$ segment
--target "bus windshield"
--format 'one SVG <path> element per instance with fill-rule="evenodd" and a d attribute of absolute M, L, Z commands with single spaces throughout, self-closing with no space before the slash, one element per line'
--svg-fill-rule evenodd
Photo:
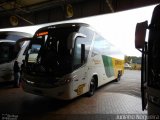
<path fill-rule="evenodd" d="M 33 39 L 29 47 L 28 52 L 28 56 L 27 60 L 28 64 L 32 64 L 32 72 L 34 69 L 34 72 L 39 73 L 48 73 L 51 75 L 61 76 L 71 72 L 72 68 L 72 53 L 70 53 L 70 49 L 67 48 L 67 39 L 70 34 L 70 33 L 78 31 L 77 30 L 77 28 L 73 28 L 69 27 L 67 28 L 61 28 L 51 29 L 43 31 L 38 32 L 34 38 Z"/>

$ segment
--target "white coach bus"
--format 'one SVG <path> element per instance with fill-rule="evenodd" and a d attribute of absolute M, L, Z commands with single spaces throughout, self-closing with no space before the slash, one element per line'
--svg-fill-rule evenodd
<path fill-rule="evenodd" d="M 107 83 L 113 80 L 118 81 L 123 73 L 124 69 L 124 55 L 106 40 L 92 29 L 89 25 L 82 23 L 64 23 L 66 24 L 61 24 L 49 26 L 41 28 L 36 32 L 29 45 L 27 53 L 25 59 L 25 65 L 23 73 L 23 80 L 22 84 L 23 90 L 30 93 L 39 95 L 52 97 L 60 99 L 72 99 L 85 93 L 86 93 L 90 96 L 92 96 L 98 87 Z"/>
<path fill-rule="evenodd" d="M 13 81 L 14 77 L 13 79 L 13 69 L 14 61 L 16 60 L 21 63 L 21 61 L 22 57 L 24 60 L 24 57 L 22 53 L 20 51 L 21 49 L 25 49 L 27 44 L 29 43 L 25 42 L 18 42 L 18 43 L 16 42 L 26 37 L 32 37 L 32 35 L 28 33 L 16 31 L 1 31 L 0 34 L 0 83 L 9 81 Z M 20 57 L 21 59 L 19 59 Z"/>

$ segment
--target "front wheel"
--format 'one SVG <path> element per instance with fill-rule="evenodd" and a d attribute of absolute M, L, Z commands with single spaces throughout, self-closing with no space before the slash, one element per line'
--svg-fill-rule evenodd
<path fill-rule="evenodd" d="M 15 87 L 19 88 L 20 86 L 20 73 L 14 73 L 14 87 Z"/>
<path fill-rule="evenodd" d="M 92 78 L 90 84 L 90 88 L 87 94 L 89 97 L 94 95 L 96 89 L 96 85 L 95 80 L 96 79 Z"/>

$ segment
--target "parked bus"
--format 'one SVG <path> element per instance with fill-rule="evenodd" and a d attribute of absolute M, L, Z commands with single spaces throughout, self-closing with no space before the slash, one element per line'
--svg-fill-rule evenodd
<path fill-rule="evenodd" d="M 25 65 L 23 75 L 23 79 L 22 86 L 24 91 L 34 94 L 52 97 L 60 99 L 72 99 L 76 97 L 86 93 L 90 96 L 92 96 L 98 87 L 107 83 L 113 80 L 119 81 L 123 73 L 124 69 L 124 55 L 100 35 L 92 29 L 89 25 L 82 23 L 68 23 L 64 24 L 60 24 L 44 27 L 39 29 L 35 34 L 29 45 L 27 53 L 25 59 Z"/>
<path fill-rule="evenodd" d="M 12 80 L 14 80 L 13 75 L 13 68 L 14 62 L 17 57 L 20 59 L 17 60 L 20 64 L 21 62 L 20 58 L 23 58 L 24 60 L 24 56 L 19 57 L 19 52 L 21 49 L 22 48 L 27 47 L 25 46 L 29 43 L 25 42 L 18 42 L 20 44 L 17 44 L 18 39 L 19 40 L 25 37 L 32 37 L 32 35 L 27 33 L 22 32 L 10 31 L 2 31 L 4 32 L 0 32 L 0 82 L 14 81 Z"/>
<path fill-rule="evenodd" d="M 149 26 L 147 21 L 141 23 L 137 23 L 135 35 L 135 47 L 141 51 L 142 53 L 142 57 L 141 84 L 142 105 L 142 107 L 143 110 L 147 109 L 148 111 L 148 115 L 160 115 L 160 5 L 156 6 L 153 12 L 151 22 Z M 145 41 L 146 31 L 148 28 L 149 34 L 148 41 Z M 155 119 L 159 119 L 160 116 L 156 116 L 159 117 Z"/>

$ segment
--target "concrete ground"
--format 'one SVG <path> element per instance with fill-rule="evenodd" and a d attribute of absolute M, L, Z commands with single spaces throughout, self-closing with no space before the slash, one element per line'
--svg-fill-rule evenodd
<path fill-rule="evenodd" d="M 125 73 L 119 82 L 112 82 L 105 85 L 99 88 L 96 92 L 94 96 L 90 97 L 82 96 L 70 101 L 65 101 L 53 99 L 45 97 L 38 96 L 23 92 L 22 88 L 13 88 L 11 84 L 1 85 L 0 92 L 0 109 L 1 119 L 5 120 L 5 118 L 25 120 L 36 120 L 34 119 L 42 120 L 46 120 L 55 119 L 59 120 L 64 119 L 70 120 L 74 119 L 75 120 L 80 119 L 78 120 L 89 119 L 93 120 L 110 119 L 121 119 L 121 117 L 127 117 L 123 115 L 128 115 L 133 118 L 137 115 L 142 115 L 142 119 L 146 115 L 147 111 L 142 111 L 141 107 L 140 88 L 140 71 L 126 70 Z"/>
<path fill-rule="evenodd" d="M 110 83 L 106 86 L 99 90 L 99 91 L 104 92 L 108 92 L 121 93 L 126 94 L 137 97 L 141 97 L 140 86 L 141 88 L 141 72 L 137 70 L 125 70 L 124 75 L 122 77 L 120 82 L 114 82 Z"/>

